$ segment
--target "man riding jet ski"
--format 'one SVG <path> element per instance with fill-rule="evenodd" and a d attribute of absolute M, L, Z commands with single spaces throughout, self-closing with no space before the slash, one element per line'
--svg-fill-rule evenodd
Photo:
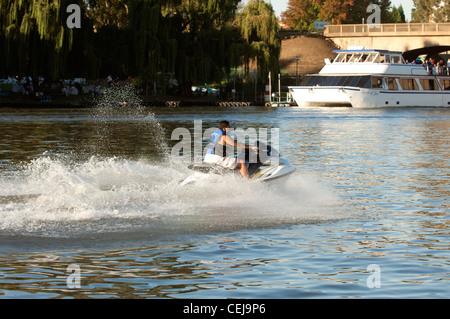
<path fill-rule="evenodd" d="M 231 137 L 226 134 L 230 126 L 228 121 L 220 121 L 218 130 L 212 133 L 211 142 L 203 163 L 189 165 L 188 168 L 197 172 L 204 174 L 213 173 L 218 174 L 239 173 L 245 179 L 264 181 L 268 181 L 286 176 L 294 172 L 295 168 L 286 159 L 280 158 L 278 152 L 269 146 L 257 140 L 256 146 L 250 146 L 234 141 Z M 227 156 L 226 148 L 227 144 L 244 150 L 236 157 L 232 156 Z M 180 183 L 183 185 L 195 181 L 199 176 L 195 175 L 189 177 Z"/>
<path fill-rule="evenodd" d="M 239 169 L 241 174 L 245 179 L 249 178 L 248 170 L 245 164 L 245 160 L 242 158 L 227 155 L 227 145 L 243 149 L 250 149 L 256 152 L 258 148 L 255 146 L 249 146 L 238 142 L 232 139 L 228 134 L 230 129 L 230 125 L 228 121 L 221 121 L 218 126 L 218 130 L 212 133 L 211 141 L 206 156 L 205 154 L 204 162 L 206 163 L 215 164 L 232 170 Z"/>

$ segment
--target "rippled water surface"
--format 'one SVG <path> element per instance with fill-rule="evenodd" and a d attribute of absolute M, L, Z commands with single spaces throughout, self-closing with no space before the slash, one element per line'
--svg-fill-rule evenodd
<path fill-rule="evenodd" d="M 346 108 L 328 108 L 318 109 L 246 107 L 242 108 L 199 107 L 181 108 L 131 108 L 126 110 L 72 109 L 1 109 L 0 174 L 0 298 L 372 298 L 448 298 L 450 279 L 450 235 L 449 226 L 450 198 L 450 109 L 397 109 L 361 110 Z M 296 166 L 296 172 L 287 179 L 273 184 L 248 183 L 232 176 L 225 177 L 211 176 L 194 185 L 182 188 L 177 182 L 191 174 L 184 163 L 171 160 L 170 150 L 179 140 L 171 140 L 171 132 L 178 127 L 189 129 L 194 139 L 194 120 L 202 120 L 202 130 L 213 127 L 222 119 L 229 119 L 233 128 L 279 128 L 280 154 Z M 79 286 L 71 287 L 73 268 L 78 267 L 80 275 Z"/>

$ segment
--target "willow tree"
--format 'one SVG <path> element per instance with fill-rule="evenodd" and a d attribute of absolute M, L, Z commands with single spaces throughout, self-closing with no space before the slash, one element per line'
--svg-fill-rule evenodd
<path fill-rule="evenodd" d="M 108 26 L 115 26 L 119 29 L 125 28 L 128 24 L 128 16 L 129 12 L 128 5 L 128 0 L 83 0 L 86 4 L 87 10 L 87 14 L 92 22 L 94 30 L 97 30 L 103 27 Z"/>
<path fill-rule="evenodd" d="M 234 34 L 232 28 L 232 23 L 240 0 L 192 0 L 190 1 L 173 1 L 166 6 L 166 13 L 165 18 L 171 22 L 172 29 L 172 38 L 175 38 L 177 42 L 177 50 L 176 55 L 177 63 L 174 70 L 177 77 L 180 81 L 188 84 L 191 82 L 204 82 L 214 80 L 219 80 L 225 75 L 224 70 L 229 69 L 228 50 L 227 44 L 231 42 Z"/>
<path fill-rule="evenodd" d="M 31 75 L 35 77 L 41 75 L 53 79 L 76 76 L 91 78 L 104 75 L 110 72 L 120 76 L 136 76 L 146 83 L 158 83 L 162 88 L 170 75 L 191 90 L 188 84 L 221 80 L 230 74 L 232 68 L 253 63 L 257 64 L 260 77 L 265 77 L 269 70 L 276 72 L 280 48 L 280 41 L 277 36 L 277 22 L 271 5 L 261 0 L 252 0 L 239 12 L 240 0 L 0 0 L 0 45 L 0 75 Z M 82 9 L 82 29 L 71 29 L 65 24 L 68 15 L 66 11 L 68 4 L 78 4 Z"/>
<path fill-rule="evenodd" d="M 158 35 L 159 29 L 166 27 L 161 24 L 161 7 L 162 1 L 154 0 L 132 0 L 128 1 L 129 15 L 128 27 L 132 38 L 131 48 L 133 63 L 137 74 L 144 83 L 149 83 L 157 80 L 158 75 L 163 71 L 160 66 L 161 52 L 161 43 Z"/>
<path fill-rule="evenodd" d="M 35 77 L 42 75 L 55 79 L 63 74 L 66 63 L 66 58 L 72 47 L 73 41 L 73 30 L 66 27 L 66 9 L 69 4 L 82 1 L 64 0 L 0 0 L 1 29 L 3 48 L 4 73 L 12 75 L 31 75 Z"/>
<path fill-rule="evenodd" d="M 133 49 L 137 73 L 144 82 L 156 82 L 163 86 L 165 85 L 165 79 L 169 76 L 177 79 L 187 91 L 190 91 L 190 84 L 194 82 L 205 82 L 213 80 L 220 80 L 224 75 L 224 70 L 229 69 L 228 51 L 227 44 L 231 42 L 231 37 L 233 33 L 232 22 L 235 15 L 239 0 L 192 0 L 188 1 L 176 0 L 165 1 L 159 0 L 128 0 L 129 18 L 129 28 L 133 34 Z"/>
<path fill-rule="evenodd" d="M 236 24 L 244 40 L 241 46 L 235 46 L 242 57 L 243 61 L 246 66 L 246 70 L 248 73 L 250 62 L 255 62 L 258 70 L 258 75 L 261 79 L 265 79 L 270 71 L 275 74 L 278 72 L 279 68 L 278 64 L 281 47 L 281 41 L 278 35 L 278 23 L 272 5 L 262 0 L 250 0 L 241 12 L 236 16 Z"/>

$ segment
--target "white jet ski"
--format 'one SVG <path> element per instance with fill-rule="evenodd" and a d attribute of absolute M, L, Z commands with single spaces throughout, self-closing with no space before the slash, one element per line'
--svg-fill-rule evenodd
<path fill-rule="evenodd" d="M 256 145 L 259 151 L 255 152 L 250 149 L 243 150 L 238 156 L 239 159 L 245 156 L 246 163 L 251 181 L 267 182 L 286 177 L 295 171 L 295 167 L 287 160 L 280 157 L 278 152 L 270 146 L 258 141 Z M 188 168 L 194 171 L 196 173 L 181 181 L 179 185 L 183 186 L 195 182 L 201 178 L 205 174 L 218 174 L 222 175 L 227 174 L 234 174 L 240 175 L 239 169 L 231 170 L 215 164 L 202 162 L 202 163 L 189 165 Z"/>

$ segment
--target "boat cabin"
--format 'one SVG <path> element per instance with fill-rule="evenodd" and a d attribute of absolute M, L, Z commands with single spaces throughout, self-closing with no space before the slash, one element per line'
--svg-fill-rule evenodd
<path fill-rule="evenodd" d="M 338 87 L 376 88 L 392 91 L 408 90 L 411 91 L 450 91 L 450 77 L 446 76 L 430 76 L 416 77 L 396 75 L 386 75 L 378 74 L 376 75 L 325 75 L 316 75 L 306 76 L 302 81 L 301 86 L 315 86 Z"/>
<path fill-rule="evenodd" d="M 401 52 L 382 50 L 370 50 L 360 49 L 358 50 L 338 50 L 332 51 L 337 54 L 332 63 L 329 59 L 320 73 L 306 76 L 300 85 L 304 86 L 348 87 L 365 88 L 371 88 L 382 89 L 392 91 L 448 91 L 450 88 L 450 76 L 441 76 L 429 75 L 424 65 L 419 64 L 407 63 L 404 59 Z"/>
<path fill-rule="evenodd" d="M 401 64 L 406 64 L 401 52 L 397 52 L 381 50 L 335 50 L 332 52 L 337 53 L 336 57 L 333 61 L 333 63 L 378 63 Z"/>

